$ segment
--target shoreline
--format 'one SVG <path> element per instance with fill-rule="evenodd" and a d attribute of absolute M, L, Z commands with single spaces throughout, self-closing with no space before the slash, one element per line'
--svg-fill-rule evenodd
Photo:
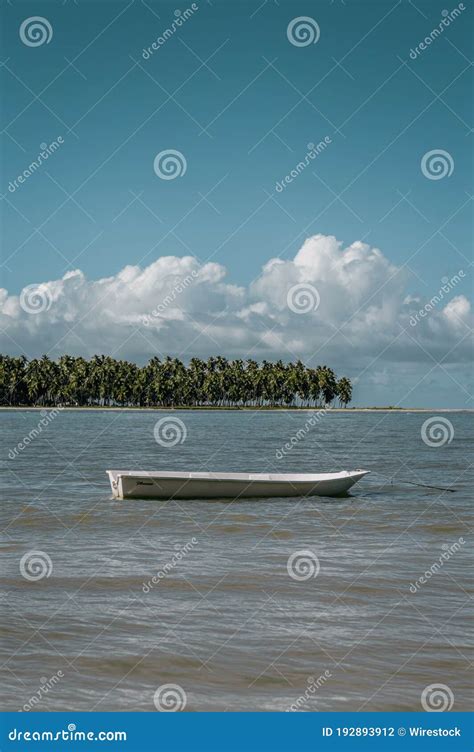
<path fill-rule="evenodd" d="M 57 406 L 0 406 L 0 411 L 39 411 L 59 409 L 63 411 L 100 411 L 123 412 L 231 412 L 313 412 L 324 411 L 328 413 L 340 413 L 345 414 L 381 412 L 394 413 L 450 413 L 459 412 L 474 413 L 474 408 L 415 408 L 393 407 L 363 407 L 341 408 L 305 407 L 213 407 L 208 406 L 198 407 L 179 406 L 169 407 L 128 407 L 106 406 L 67 406 L 63 407 Z"/>

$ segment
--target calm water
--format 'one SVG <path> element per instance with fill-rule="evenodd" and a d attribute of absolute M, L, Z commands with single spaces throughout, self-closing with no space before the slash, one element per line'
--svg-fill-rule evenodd
<path fill-rule="evenodd" d="M 443 414 L 453 425 L 454 439 L 441 446 L 428 447 L 421 439 L 421 427 L 430 414 L 326 414 L 281 460 L 277 452 L 305 425 L 306 413 L 179 412 L 188 432 L 185 442 L 172 448 L 159 446 L 152 435 L 157 419 L 171 414 L 154 412 L 63 411 L 11 460 L 7 455 L 42 419 L 38 411 L 1 411 L 1 437 L 2 609 L 0 649 L 3 676 L 0 687 L 2 709 L 20 710 L 27 703 L 36 710 L 154 710 L 155 689 L 169 683 L 179 685 L 187 696 L 186 711 L 285 710 L 298 701 L 300 710 L 421 710 L 420 696 L 427 685 L 443 683 L 454 696 L 453 710 L 467 710 L 472 700 L 469 665 L 470 651 L 469 498 L 472 492 L 472 416 L 465 413 Z M 205 501 L 112 501 L 105 468 L 259 471 L 327 471 L 360 467 L 376 471 L 353 488 L 351 497 L 340 499 Z M 309 550 L 313 574 L 317 555 L 320 569 L 316 577 L 294 580 L 286 569 L 290 555 Z M 20 573 L 20 560 L 31 551 L 41 551 L 48 576 L 31 581 Z M 456 488 L 455 494 L 406 485 L 402 480 Z M 424 584 L 414 585 L 445 551 L 447 558 Z M 163 577 L 150 588 L 142 586 L 160 571 Z M 26 573 L 36 577 L 25 558 Z"/>

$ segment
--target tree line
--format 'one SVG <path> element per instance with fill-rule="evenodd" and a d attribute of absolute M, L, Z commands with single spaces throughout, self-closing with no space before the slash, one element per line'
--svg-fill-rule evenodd
<path fill-rule="evenodd" d="M 192 358 L 187 365 L 176 358 L 167 357 L 163 360 L 154 357 L 144 366 L 102 355 L 96 355 L 89 360 L 64 354 L 56 362 L 47 356 L 29 360 L 25 356 L 13 357 L 0 355 L 0 404 L 14 406 L 57 406 L 198 407 L 289 407 L 293 406 L 324 407 L 332 405 L 335 401 L 345 407 L 352 399 L 352 384 L 346 376 L 338 379 L 332 369 L 325 365 L 309 368 L 300 361 L 291 363 L 245 360 L 229 360 L 221 356 L 206 359 Z"/>

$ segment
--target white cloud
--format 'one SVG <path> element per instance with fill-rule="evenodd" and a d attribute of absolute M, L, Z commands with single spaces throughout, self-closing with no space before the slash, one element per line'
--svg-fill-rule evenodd
<path fill-rule="evenodd" d="M 259 277 L 247 289 L 227 282 L 225 267 L 216 263 L 200 263 L 192 257 L 162 257 L 143 269 L 137 266 L 127 266 L 114 276 L 94 281 L 88 280 L 81 271 L 68 272 L 62 279 L 42 283 L 33 291 L 25 289 L 19 297 L 0 289 L 0 323 L 3 330 L 1 351 L 12 353 L 25 352 L 30 358 L 48 352 L 53 358 L 63 353 L 80 354 L 108 353 L 141 361 L 155 354 L 171 354 L 186 358 L 220 353 L 232 357 L 305 359 L 309 362 L 326 362 L 354 375 L 377 358 L 379 372 L 385 362 L 417 362 L 447 356 L 446 362 L 463 362 L 469 358 L 468 338 L 452 350 L 453 346 L 463 337 L 472 321 L 469 300 L 461 293 L 448 295 L 413 325 L 409 321 L 425 304 L 421 298 L 406 295 L 407 273 L 389 262 L 380 250 L 359 241 L 345 247 L 332 236 L 317 235 L 307 239 L 293 260 L 272 259 L 263 268 Z M 309 285 L 319 293 L 318 309 L 305 314 L 296 313 L 287 306 L 288 291 L 295 285 Z"/>
<path fill-rule="evenodd" d="M 469 320 L 471 307 L 469 301 L 462 295 L 460 295 L 455 297 L 447 303 L 443 310 L 443 313 L 447 320 L 456 328 L 462 329 L 463 324 L 469 325 Z"/>

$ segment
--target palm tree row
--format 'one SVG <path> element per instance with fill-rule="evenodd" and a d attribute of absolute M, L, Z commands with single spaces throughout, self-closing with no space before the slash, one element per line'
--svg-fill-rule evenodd
<path fill-rule="evenodd" d="M 352 387 L 350 381 L 344 377 L 338 380 L 332 369 L 324 365 L 312 369 L 300 362 L 285 364 L 280 360 L 275 363 L 264 361 L 260 364 L 253 360 L 229 360 L 220 356 L 203 360 L 193 357 L 186 367 L 178 358 L 166 357 L 163 361 L 154 356 L 143 368 L 131 362 L 96 354 L 89 361 L 81 357 L 63 356 L 56 362 L 46 356 L 28 361 L 24 356 L 14 357 L 0 355 L 0 404 L 16 406 L 112 406 L 147 407 L 205 406 L 220 407 L 285 407 L 297 406 L 329 407 L 336 399 L 345 407 L 352 399 Z"/>

